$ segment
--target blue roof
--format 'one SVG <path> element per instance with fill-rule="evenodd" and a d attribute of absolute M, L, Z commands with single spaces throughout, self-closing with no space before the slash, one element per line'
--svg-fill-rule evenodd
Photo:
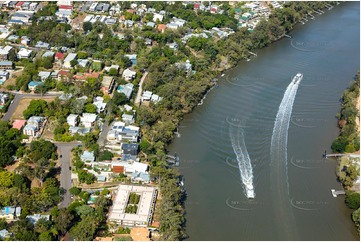
<path fill-rule="evenodd" d="M 39 85 L 43 85 L 43 83 L 41 82 L 36 81 L 33 81 L 29 82 L 28 86 L 33 87 L 35 87 Z"/>

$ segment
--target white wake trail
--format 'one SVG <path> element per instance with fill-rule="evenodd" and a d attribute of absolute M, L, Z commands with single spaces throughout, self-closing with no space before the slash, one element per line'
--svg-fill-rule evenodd
<path fill-rule="evenodd" d="M 235 154 L 236 154 L 241 180 L 244 186 L 245 194 L 248 198 L 254 198 L 255 196 L 253 184 L 253 172 L 251 162 L 244 140 L 244 132 L 242 128 L 236 126 L 236 127 L 230 125 L 230 137 L 233 149 Z"/>

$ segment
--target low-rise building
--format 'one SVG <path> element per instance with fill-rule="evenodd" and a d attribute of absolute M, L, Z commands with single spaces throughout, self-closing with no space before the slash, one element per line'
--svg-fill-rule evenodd
<path fill-rule="evenodd" d="M 76 114 L 70 114 L 67 118 L 67 122 L 69 125 L 70 126 L 74 126 L 74 127 L 78 125 L 78 115 Z"/>
<path fill-rule="evenodd" d="M 154 187 L 139 186 L 129 185 L 119 185 L 119 187 L 109 214 L 108 220 L 116 223 L 122 226 L 126 226 L 133 227 L 137 226 L 142 227 L 147 227 L 152 221 L 153 215 L 155 208 L 155 204 L 157 196 L 157 189 Z M 130 193 L 135 193 L 140 195 L 140 200 L 138 204 L 138 211 L 134 214 L 126 213 L 126 208 L 128 204 Z"/>
<path fill-rule="evenodd" d="M 4 70 L 5 71 L 1 70 L 0 71 L 0 85 L 1 85 L 7 80 L 8 80 L 10 75 L 9 72 Z"/>
<path fill-rule="evenodd" d="M 133 124 L 135 122 L 134 117 L 133 115 L 127 114 L 122 114 L 122 118 L 123 122 L 124 122 L 128 125 Z"/>
<path fill-rule="evenodd" d="M 137 61 L 137 55 L 135 54 L 126 54 L 125 57 L 129 58 L 129 59 L 132 63 L 132 65 L 136 65 Z"/>
<path fill-rule="evenodd" d="M 12 128 L 14 128 L 20 130 L 25 126 L 26 122 L 26 120 L 14 120 L 13 125 L 12 123 Z"/>
<path fill-rule="evenodd" d="M 140 145 L 136 144 L 123 143 L 121 147 L 123 155 L 124 154 L 135 155 L 135 156 L 138 155 L 139 147 L 139 146 Z"/>
<path fill-rule="evenodd" d="M 41 81 L 45 81 L 46 79 L 50 78 L 51 74 L 51 72 L 47 71 L 40 71 L 38 75 L 39 76 Z"/>
<path fill-rule="evenodd" d="M 14 69 L 14 63 L 11 61 L 0 61 L 0 69 L 7 70 Z"/>
<path fill-rule="evenodd" d="M 129 99 L 127 100 L 129 100 L 133 92 L 134 86 L 132 83 L 128 83 L 124 85 L 119 85 L 117 89 L 117 92 L 122 93 Z"/>
<path fill-rule="evenodd" d="M 31 91 L 35 91 L 37 87 L 45 85 L 44 84 L 44 83 L 40 81 L 32 81 L 28 83 L 28 89 Z"/>
<path fill-rule="evenodd" d="M 131 70 L 127 68 L 127 69 L 124 70 L 122 76 L 126 81 L 129 81 L 135 78 L 136 76 L 136 72 Z"/>
<path fill-rule="evenodd" d="M 5 105 L 5 104 L 8 99 L 8 94 L 2 93 L 0 91 L 0 104 L 1 106 Z"/>
<path fill-rule="evenodd" d="M 0 230 L 0 239 L 4 240 L 10 238 L 12 236 L 12 232 L 11 234 L 8 230 L 4 229 L 2 230 Z"/>
<path fill-rule="evenodd" d="M 40 48 L 49 49 L 50 48 L 50 44 L 45 42 L 39 41 L 38 41 L 35 46 L 36 48 Z"/>
<path fill-rule="evenodd" d="M 64 60 L 63 65 L 66 68 L 71 68 L 71 61 L 76 59 L 77 58 L 77 54 L 75 53 L 69 53 Z"/>
<path fill-rule="evenodd" d="M 32 215 L 27 215 L 26 218 L 34 225 L 41 219 L 50 220 L 50 215 L 34 214 Z"/>
<path fill-rule="evenodd" d="M 12 206 L 10 207 L 3 207 L 0 211 L 0 219 L 4 219 L 8 221 L 12 221 L 19 217 L 21 214 L 21 207 L 18 207 Z"/>
<path fill-rule="evenodd" d="M 114 86 L 114 78 L 110 76 L 104 76 L 101 84 L 101 89 L 104 94 L 111 94 Z"/>
<path fill-rule="evenodd" d="M 29 58 L 32 52 L 32 50 L 24 48 L 21 48 L 19 52 L 17 54 L 18 59 Z"/>
<path fill-rule="evenodd" d="M 11 46 L 7 46 L 3 47 L 0 47 L 0 60 L 7 60 L 8 58 L 9 53 L 12 48 L 13 50 L 13 47 Z"/>
<path fill-rule="evenodd" d="M 107 104 L 104 102 L 104 98 L 102 97 L 97 96 L 97 97 L 94 98 L 93 103 L 97 108 L 97 113 L 99 113 L 103 112 Z"/>
<path fill-rule="evenodd" d="M 51 51 L 47 51 L 41 56 L 44 58 L 54 58 L 55 53 Z"/>
<path fill-rule="evenodd" d="M 86 163 L 90 163 L 95 161 L 95 159 L 94 152 L 92 151 L 90 152 L 85 150 L 81 155 L 80 158 L 82 162 Z"/>
<path fill-rule="evenodd" d="M 88 128 L 92 127 L 95 123 L 95 120 L 96 122 L 98 116 L 96 115 L 98 114 L 87 113 L 83 113 L 81 117 L 80 116 L 81 123 L 85 126 L 83 127 L 88 127 Z"/>

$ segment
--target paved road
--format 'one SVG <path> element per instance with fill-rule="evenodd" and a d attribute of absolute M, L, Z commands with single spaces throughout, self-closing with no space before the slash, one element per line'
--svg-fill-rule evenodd
<path fill-rule="evenodd" d="M 109 128 L 108 122 L 105 120 L 102 127 L 102 130 L 99 136 L 98 142 L 100 147 L 105 146 L 107 134 L 108 134 Z"/>
<path fill-rule="evenodd" d="M 60 96 L 63 93 L 47 93 L 42 95 L 40 94 L 32 94 L 26 93 L 22 94 L 18 93 L 15 93 L 15 96 L 5 115 L 3 116 L 2 120 L 9 121 L 16 109 L 19 104 L 20 100 L 23 98 L 31 98 L 46 97 L 50 97 L 48 98 Z"/>
<path fill-rule="evenodd" d="M 140 81 L 139 86 L 138 92 L 135 100 L 135 104 L 141 103 L 140 102 L 142 93 L 142 89 L 143 83 L 148 73 L 149 72 L 145 72 L 143 76 Z"/>
<path fill-rule="evenodd" d="M 59 207 L 61 208 L 63 207 L 67 207 L 70 205 L 71 201 L 69 190 L 72 186 L 71 175 L 71 170 L 68 168 L 71 167 L 71 152 L 72 148 L 73 148 L 80 144 L 80 143 L 76 142 L 66 143 L 62 143 L 58 142 L 60 143 L 53 143 L 58 147 L 59 155 L 63 156 L 60 158 L 60 165 L 61 169 L 60 178 L 60 186 L 66 190 L 65 195 L 64 193 L 64 198 Z"/>

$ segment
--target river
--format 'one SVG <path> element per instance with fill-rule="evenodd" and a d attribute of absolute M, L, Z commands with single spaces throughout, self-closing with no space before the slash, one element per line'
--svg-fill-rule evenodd
<path fill-rule="evenodd" d="M 169 146 L 170 154 L 177 152 L 181 160 L 179 169 L 183 177 L 188 196 L 186 203 L 186 230 L 190 240 L 358 240 L 357 232 L 350 218 L 351 211 L 344 205 L 344 196 L 333 198 L 329 189 L 342 189 L 335 176 L 336 161 L 321 158 L 326 149 L 329 153 L 331 143 L 338 134 L 337 121 L 334 116 L 340 109 L 339 99 L 360 67 L 360 4 L 356 2 L 344 2 L 303 25 L 298 25 L 291 33 L 293 39 L 285 38 L 257 52 L 257 57 L 253 57 L 250 62 L 242 62 L 219 79 L 219 86 L 210 92 L 202 105 L 198 107 L 182 121 L 179 130 L 181 135 Z M 294 102 L 288 130 L 288 140 L 283 148 L 287 154 L 286 173 L 276 177 L 271 164 L 271 140 L 277 112 L 286 89 L 297 72 L 302 72 L 304 76 L 299 86 Z M 251 200 L 246 198 L 230 136 L 230 128 L 242 128 L 242 136 L 252 164 L 255 199 Z M 275 192 L 286 187 L 288 192 Z"/>

